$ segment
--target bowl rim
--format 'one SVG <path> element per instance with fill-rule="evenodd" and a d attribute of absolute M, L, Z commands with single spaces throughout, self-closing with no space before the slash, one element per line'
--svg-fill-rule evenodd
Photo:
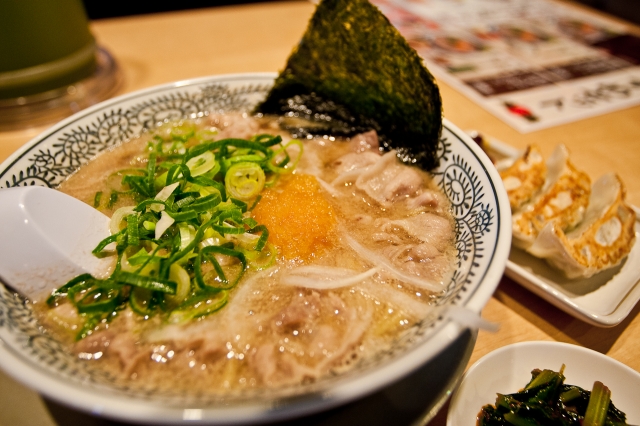
<path fill-rule="evenodd" d="M 3 360 L 2 367 L 9 375 L 40 393 L 64 405 L 96 415 L 128 421 L 164 424 L 183 422 L 198 424 L 218 423 L 235 424 L 251 422 L 256 423 L 276 421 L 331 408 L 367 395 L 410 374 L 413 370 L 445 349 L 466 327 L 447 318 L 435 324 L 435 329 L 429 338 L 365 374 L 350 378 L 325 391 L 297 396 L 294 404 L 268 403 L 209 408 L 176 408 L 155 404 L 149 406 L 138 400 L 131 400 L 105 388 L 96 402 L 77 384 L 61 382 L 58 377 L 36 365 L 30 365 L 0 339 L 0 353 Z M 497 240 L 491 256 L 492 260 L 480 280 L 488 284 L 476 286 L 464 305 L 478 315 L 491 296 L 504 273 L 510 249 L 511 233 L 510 209 L 507 196 L 498 173 L 485 153 L 470 137 L 447 119 L 443 117 L 443 126 L 464 143 L 482 166 L 491 186 L 491 190 L 499 210 L 497 214 Z M 60 130 L 81 118 L 90 116 L 99 111 L 139 97 L 148 96 L 156 92 L 220 80 L 245 80 L 266 79 L 273 80 L 277 73 L 238 73 L 207 76 L 162 84 L 124 94 L 102 102 L 80 111 L 45 130 L 25 144 L 0 164 L 0 178 L 14 164 L 28 152 Z"/>

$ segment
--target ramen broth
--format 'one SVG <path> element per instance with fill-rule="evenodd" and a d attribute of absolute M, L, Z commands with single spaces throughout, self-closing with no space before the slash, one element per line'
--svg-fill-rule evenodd
<path fill-rule="evenodd" d="M 308 383 L 342 371 L 370 355 L 389 347 L 391 342 L 430 312 L 430 300 L 444 290 L 453 272 L 455 258 L 454 225 L 448 202 L 425 171 L 400 163 L 393 153 L 380 153 L 376 134 L 372 132 L 343 140 L 325 136 L 304 140 L 304 152 L 294 172 L 280 177 L 271 188 L 265 188 L 251 215 L 269 228 L 269 242 L 279 251 L 275 264 L 262 269 L 250 268 L 230 294 L 228 304 L 217 312 L 185 324 L 172 324 L 157 315 L 149 319 L 135 314 L 129 307 L 121 311 L 110 321 L 101 323 L 87 338 L 73 341 L 81 319 L 69 302 L 50 308 L 44 303 L 34 304 L 42 320 L 59 339 L 67 341 L 76 355 L 134 386 L 173 389 L 177 387 L 193 392 L 219 394 Z M 107 194 L 118 182 L 118 170 L 145 166 L 147 144 L 153 135 L 143 135 L 96 157 L 61 185 L 59 189 L 92 205 L 97 191 Z M 217 132 L 215 138 L 247 138 L 258 133 L 281 133 L 275 121 L 241 115 L 209 115 L 194 122 L 198 128 Z M 108 215 L 121 206 L 134 203 L 123 196 L 110 208 L 100 207 Z M 169 123 L 158 131 L 168 131 Z"/>

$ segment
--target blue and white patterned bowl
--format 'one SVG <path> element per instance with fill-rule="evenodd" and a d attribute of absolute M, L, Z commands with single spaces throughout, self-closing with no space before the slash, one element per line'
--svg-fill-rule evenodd
<path fill-rule="evenodd" d="M 328 409 L 357 399 L 407 376 L 440 353 L 465 331 L 465 327 L 439 314 L 425 319 L 397 339 L 391 348 L 365 360 L 347 373 L 305 386 L 302 392 L 287 390 L 258 393 L 250 397 L 224 399 L 153 389 L 133 389 L 104 373 L 91 368 L 65 351 L 64 347 L 40 328 L 30 308 L 22 299 L 0 284 L 0 367 L 13 377 L 50 399 L 80 410 L 117 419 L 158 424 L 180 423 L 203 424 L 252 423 L 278 420 Z M 209 77 L 163 85 L 112 99 L 82 111 L 48 130 L 28 143 L 0 166 L 0 188 L 31 185 L 55 186 L 97 154 L 165 121 L 202 115 L 207 111 L 249 110 L 266 95 L 273 82 L 275 74 L 239 74 Z M 479 313 L 493 293 L 503 273 L 510 248 L 511 233 L 509 204 L 499 176 L 488 158 L 470 138 L 446 120 L 439 146 L 440 166 L 432 174 L 451 202 L 455 219 L 458 268 L 446 290 L 435 302 L 438 306 L 455 305 Z"/>

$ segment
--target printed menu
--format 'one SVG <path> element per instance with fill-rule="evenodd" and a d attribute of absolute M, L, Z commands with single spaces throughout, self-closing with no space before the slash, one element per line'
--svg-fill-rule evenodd
<path fill-rule="evenodd" d="M 562 4 L 544 0 L 372 0 L 417 51 L 435 76 L 458 90 L 522 133 L 570 122 L 640 104 L 640 38 L 628 32 L 627 27 Z"/>

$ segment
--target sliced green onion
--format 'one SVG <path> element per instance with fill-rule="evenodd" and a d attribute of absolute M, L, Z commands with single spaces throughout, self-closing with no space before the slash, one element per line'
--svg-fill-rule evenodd
<path fill-rule="evenodd" d="M 156 291 L 159 291 L 163 293 L 174 294 L 176 293 L 177 284 L 175 282 L 168 280 L 163 280 L 156 277 L 145 276 L 125 271 L 121 271 L 113 278 L 121 283 Z"/>
<path fill-rule="evenodd" d="M 163 260 L 168 258 L 168 255 L 160 255 L 158 254 L 160 250 L 165 248 L 171 244 L 172 240 L 166 240 L 158 244 L 154 249 L 147 257 L 139 268 L 134 273 L 150 276 L 151 275 L 157 275 L 157 269 L 160 268 L 153 264 L 151 270 L 149 267 L 152 262 L 161 264 Z M 141 255 L 141 257 L 145 255 L 143 253 L 137 252 Z M 129 262 L 133 266 L 138 266 L 132 264 Z"/>
<path fill-rule="evenodd" d="M 195 238 L 196 231 L 194 227 L 185 222 L 178 223 L 178 227 L 180 235 L 180 249 L 183 249 L 189 245 Z"/>
<path fill-rule="evenodd" d="M 302 142 L 294 138 L 281 148 L 273 153 L 271 159 L 266 163 L 269 170 L 277 174 L 290 173 L 295 169 L 303 153 L 303 147 Z M 288 149 L 292 146 L 296 146 L 299 148 L 294 159 L 291 160 Z"/>
<path fill-rule="evenodd" d="M 254 219 L 250 217 L 246 217 L 245 219 L 244 217 L 242 223 L 250 229 L 254 228 L 259 225 L 257 221 Z"/>
<path fill-rule="evenodd" d="M 151 152 L 148 157 L 147 169 L 146 184 L 147 189 L 145 195 L 150 196 L 153 194 L 155 186 L 155 176 L 157 159 L 157 155 L 155 152 Z"/>
<path fill-rule="evenodd" d="M 235 198 L 229 198 L 229 199 L 233 205 L 240 208 L 241 212 L 241 213 L 245 213 L 247 210 L 248 205 L 245 202 Z"/>
<path fill-rule="evenodd" d="M 177 283 L 176 293 L 173 295 L 166 295 L 165 298 L 170 305 L 177 306 L 184 302 L 191 292 L 191 280 L 187 271 L 177 263 L 173 263 L 170 268 L 169 279 Z"/>
<path fill-rule="evenodd" d="M 80 329 L 76 335 L 76 341 L 83 339 L 88 336 L 91 335 L 100 322 L 102 322 L 104 314 L 87 314 L 86 317 L 85 322 L 81 329 Z"/>
<path fill-rule="evenodd" d="M 191 205 L 190 203 L 189 208 L 197 212 L 203 212 L 215 208 L 222 201 L 219 193 L 215 193 L 196 199 Z"/>
<path fill-rule="evenodd" d="M 198 254 L 195 264 L 195 277 L 199 287 L 205 289 L 209 288 L 220 289 L 229 289 L 235 286 L 242 277 L 247 266 L 247 262 L 243 253 L 238 251 L 220 246 L 208 246 L 201 249 Z M 237 258 L 241 264 L 241 268 L 237 274 L 236 277 L 231 280 L 227 278 L 221 266 L 215 257 L 210 254 L 215 254 L 215 253 Z M 214 286 L 205 282 L 202 270 L 202 265 L 205 260 L 208 260 L 214 268 L 220 281 L 220 285 Z"/>
<path fill-rule="evenodd" d="M 143 196 L 147 197 L 151 196 L 152 192 L 149 187 L 147 179 L 145 176 L 141 176 L 125 175 L 122 180 L 122 185 L 127 185 L 135 192 Z"/>
<path fill-rule="evenodd" d="M 260 135 L 253 136 L 251 140 L 255 142 L 261 143 L 262 145 L 266 147 L 270 147 L 279 144 L 282 140 L 281 136 L 275 136 L 268 134 L 260 134 Z"/>
<path fill-rule="evenodd" d="M 172 311 L 168 319 L 169 323 L 176 324 L 182 324 L 186 322 L 212 314 L 222 308 L 228 302 L 228 293 L 224 290 L 222 291 L 199 294 L 188 299 L 177 308 Z"/>
<path fill-rule="evenodd" d="M 102 240 L 91 253 L 97 256 L 100 256 L 105 248 L 109 245 L 113 243 L 117 243 L 119 238 L 125 235 L 126 235 L 126 229 L 123 230 Z"/>
<path fill-rule="evenodd" d="M 224 184 L 211 179 L 203 175 L 195 178 L 189 179 L 189 181 L 199 185 L 206 188 L 210 187 L 217 191 L 220 195 L 223 201 L 226 201 L 227 197 L 225 188 Z"/>
<path fill-rule="evenodd" d="M 79 313 L 108 313 L 114 311 L 117 306 L 121 303 L 121 289 L 107 285 L 99 285 L 86 293 L 75 305 Z"/>
<path fill-rule="evenodd" d="M 47 298 L 46 303 L 50 306 L 57 302 L 58 298 L 61 297 L 66 296 L 69 290 L 73 287 L 79 284 L 83 284 L 90 280 L 94 279 L 90 274 L 86 273 L 78 276 L 74 278 L 69 281 L 64 285 L 52 291 L 51 295 Z"/>
<path fill-rule="evenodd" d="M 169 172 L 162 172 L 164 173 L 160 174 L 155 178 L 154 183 L 155 188 L 162 188 L 166 186 L 166 181 L 168 173 Z"/>
<path fill-rule="evenodd" d="M 287 150 L 294 144 L 303 147 L 299 141 L 292 141 L 283 146 L 281 136 L 255 135 L 251 140 L 232 138 L 213 141 L 214 131 L 195 131 L 195 123 L 187 121 L 177 126 L 170 124 L 161 126 L 148 144 L 148 161 L 145 169 L 125 169 L 109 176 L 110 194 L 107 206 L 112 209 L 120 196 L 136 200 L 137 205 L 117 208 L 109 222 L 111 235 L 100 242 L 93 252 L 96 256 L 116 256 L 115 270 L 107 280 L 97 279 L 87 274 L 80 275 L 51 293 L 46 303 L 53 305 L 65 298 L 74 305 L 85 321 L 76 338 L 88 337 L 102 322 L 111 321 L 127 304 L 134 312 L 145 317 L 165 313 L 170 322 L 180 322 L 201 317 L 216 311 L 227 303 L 227 290 L 237 285 L 247 268 L 260 269 L 274 263 L 277 253 L 275 246 L 267 244 L 268 229 L 246 214 L 255 206 L 267 181 L 274 183 L 279 174 L 290 171 L 300 157 Z M 222 267 L 219 262 L 220 256 L 229 256 L 238 260 Z M 102 193 L 95 193 L 94 204 L 99 207 Z M 203 267 L 210 264 L 213 269 L 203 276 Z M 112 244 L 116 250 L 107 250 Z"/>
<path fill-rule="evenodd" d="M 247 260 L 248 266 L 256 270 L 262 270 L 267 268 L 271 266 L 275 263 L 277 256 L 277 251 L 276 247 L 272 244 L 266 244 L 266 248 L 259 252 L 254 250 L 248 251 L 243 251 Z"/>
<path fill-rule="evenodd" d="M 136 215 L 130 215 L 126 217 L 127 223 L 127 244 L 130 246 L 138 246 L 140 243 L 138 228 L 138 219 Z"/>
<path fill-rule="evenodd" d="M 210 225 L 215 231 L 223 235 L 230 234 L 241 234 L 245 233 L 245 229 L 242 227 L 234 226 L 226 222 L 220 225 L 214 224 Z"/>
<path fill-rule="evenodd" d="M 171 211 L 163 211 L 162 213 L 167 215 L 169 216 L 176 221 L 180 222 L 181 221 L 188 221 L 192 220 L 197 219 L 198 215 L 197 211 L 191 210 L 187 210 L 179 212 Z"/>
<path fill-rule="evenodd" d="M 166 184 L 169 185 L 183 178 L 187 178 L 187 179 L 191 177 L 189 168 L 183 164 L 175 164 L 168 170 L 166 180 Z"/>
<path fill-rule="evenodd" d="M 255 199 L 252 205 L 246 210 L 251 211 L 256 207 L 257 203 L 258 204 L 262 197 L 261 195 L 258 195 Z M 265 186 L 267 186 L 267 184 L 265 181 Z"/>
<path fill-rule="evenodd" d="M 263 170 L 258 164 L 249 162 L 242 162 L 233 165 L 228 169 L 225 175 L 225 188 L 230 196 L 243 200 L 249 200 L 255 197 L 261 192 L 264 187 L 265 181 L 265 175 Z"/>
<path fill-rule="evenodd" d="M 132 256 L 128 257 L 127 261 L 128 261 L 130 265 L 135 266 L 142 265 L 151 262 L 158 262 L 167 256 L 160 256 L 156 254 L 151 255 L 143 248 L 142 248 Z"/>
<path fill-rule="evenodd" d="M 146 176 L 147 172 L 145 169 L 135 168 L 129 168 L 110 174 L 107 178 L 107 186 L 112 190 L 118 193 L 128 192 L 123 185 L 123 180 L 125 176 L 129 175 L 142 177 Z"/>
<path fill-rule="evenodd" d="M 201 196 L 200 192 L 194 191 L 184 192 L 177 197 L 176 198 L 174 204 L 174 208 L 180 209 L 188 206 Z"/>
<path fill-rule="evenodd" d="M 186 166 L 190 169 L 192 177 L 196 177 L 211 171 L 215 169 L 220 170 L 220 165 L 216 161 L 214 153 L 210 151 L 206 151 L 201 154 L 197 156 L 191 158 L 186 162 Z"/>
<path fill-rule="evenodd" d="M 163 201 L 154 199 L 148 199 L 143 201 L 136 206 L 135 205 L 134 211 L 139 212 L 143 212 L 148 209 L 157 213 L 163 211 L 167 206 L 167 201 Z"/>
<path fill-rule="evenodd" d="M 248 140 L 235 138 L 230 138 L 216 141 L 216 143 L 219 144 L 221 150 L 224 151 L 228 149 L 228 147 L 240 148 L 244 148 L 257 151 L 263 152 L 266 154 L 269 152 L 267 147 L 260 143 Z"/>
<path fill-rule="evenodd" d="M 137 214 L 134 206 L 126 206 L 118 209 L 114 212 L 111 218 L 109 228 L 110 226 L 110 231 L 112 235 L 119 233 L 121 230 L 121 223 L 125 218 L 125 217 L 133 214 Z"/>
<path fill-rule="evenodd" d="M 245 154 L 243 155 L 235 155 L 228 158 L 224 160 L 224 165 L 227 170 L 233 165 L 239 163 L 246 162 L 255 163 L 259 165 L 263 164 L 267 159 L 264 155 L 252 154 Z"/>
<path fill-rule="evenodd" d="M 182 142 L 186 142 L 190 138 L 194 136 L 195 132 L 195 126 L 191 123 L 184 123 L 180 125 L 172 127 L 170 134 L 171 138 Z"/>
<path fill-rule="evenodd" d="M 112 208 L 118 200 L 119 194 L 117 191 L 112 191 L 110 194 L 109 200 L 107 206 L 108 208 Z"/>
<path fill-rule="evenodd" d="M 249 230 L 250 233 L 256 233 L 260 232 L 261 234 L 254 248 L 255 251 L 260 252 L 262 251 L 267 241 L 269 234 L 268 229 L 263 225 L 258 225 Z"/>
<path fill-rule="evenodd" d="M 134 312 L 145 317 L 152 315 L 154 306 L 154 292 L 148 289 L 140 287 L 135 287 L 131 292 L 129 299 L 130 306 Z"/>
<path fill-rule="evenodd" d="M 97 191 L 94 197 L 94 201 L 93 205 L 96 209 L 97 208 L 100 206 L 100 203 L 103 193 L 102 191 Z"/>
<path fill-rule="evenodd" d="M 214 128 L 210 129 L 203 129 L 196 131 L 195 136 L 196 137 L 200 140 L 205 142 L 212 141 L 214 137 L 218 134 L 218 130 Z"/>

